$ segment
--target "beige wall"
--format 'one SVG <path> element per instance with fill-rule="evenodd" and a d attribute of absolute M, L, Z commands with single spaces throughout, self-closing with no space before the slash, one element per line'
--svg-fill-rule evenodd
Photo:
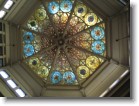
<path fill-rule="evenodd" d="M 129 38 L 126 38 L 121 40 L 120 39 L 117 43 L 116 40 L 119 39 L 129 36 L 128 31 L 128 24 L 129 20 L 127 20 L 128 16 L 127 18 L 128 14 L 126 13 L 124 13 L 116 17 L 111 20 L 111 43 L 112 59 L 113 59 L 117 61 L 121 64 L 126 65 L 124 66 L 129 66 L 129 46 L 128 48 L 129 44 Z"/>

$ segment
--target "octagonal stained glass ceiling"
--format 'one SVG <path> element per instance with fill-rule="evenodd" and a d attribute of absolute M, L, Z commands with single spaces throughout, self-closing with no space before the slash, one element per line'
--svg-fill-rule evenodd
<path fill-rule="evenodd" d="M 79 0 L 54 0 L 47 2 L 44 0 L 40 6 L 33 12 L 25 24 L 26 29 L 30 30 L 22 30 L 23 46 L 22 51 L 23 49 L 23 59 L 26 64 L 31 68 L 31 71 L 35 73 L 44 80 L 47 84 L 54 85 L 77 85 L 83 83 L 88 78 L 95 73 L 101 64 L 105 61 L 104 59 L 106 56 L 106 47 L 105 42 L 106 44 L 105 33 L 105 24 L 101 18 L 94 13 L 94 11 L 89 8 Z"/>

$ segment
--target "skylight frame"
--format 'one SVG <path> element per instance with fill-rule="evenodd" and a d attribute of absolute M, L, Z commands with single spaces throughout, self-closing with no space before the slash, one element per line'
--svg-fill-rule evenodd
<path fill-rule="evenodd" d="M 5 71 L 4 71 L 0 71 L 0 76 L 5 79 L 10 77 L 9 76 Z"/>
<path fill-rule="evenodd" d="M 2 10 L 0 10 L 0 19 L 1 19 L 6 15 L 6 11 Z"/>
<path fill-rule="evenodd" d="M 4 6 L 4 8 L 8 10 L 13 6 L 14 2 L 15 1 L 9 0 L 7 0 L 7 1 Z"/>
<path fill-rule="evenodd" d="M 5 1 L 1 7 L 2 7 L 0 10 L 0 11 L 5 12 L 1 14 L 3 15 L 0 15 L 0 19 L 3 19 L 9 11 L 10 9 L 11 11 L 11 9 L 15 3 L 15 1 L 13 0 L 9 0 Z"/>
<path fill-rule="evenodd" d="M 5 83 L 14 93 L 17 97 L 27 97 L 27 94 L 25 93 L 21 87 L 19 87 L 19 86 L 10 76 L 6 71 L 7 70 L 1 69 L 0 70 L 0 78 L 2 78 L 2 79 Z M 6 76 L 4 76 L 5 73 Z M 2 74 L 1 75 L 1 73 L 2 73 Z"/>
<path fill-rule="evenodd" d="M 8 85 L 9 86 L 13 89 L 17 87 L 17 84 L 11 79 L 10 79 L 6 81 Z"/>

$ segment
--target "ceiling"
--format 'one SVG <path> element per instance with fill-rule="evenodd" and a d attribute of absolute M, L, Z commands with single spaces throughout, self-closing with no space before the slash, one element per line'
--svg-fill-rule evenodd
<path fill-rule="evenodd" d="M 41 3 L 39 0 L 17 0 L 16 4 L 14 6 L 8 13 L 4 18 L 3 20 L 14 23 L 15 24 L 23 26 L 27 21 L 35 9 L 38 8 Z M 90 1 L 83 0 L 84 3 L 88 6 L 99 16 L 103 19 L 104 19 L 104 20 L 109 18 L 120 12 L 124 7 L 124 5 L 122 5 L 122 4 L 117 1 L 119 0 L 88 0 Z M 1 4 L 2 2 L 2 0 L 1 0 Z M 48 1 L 50 0 L 45 0 Z"/>

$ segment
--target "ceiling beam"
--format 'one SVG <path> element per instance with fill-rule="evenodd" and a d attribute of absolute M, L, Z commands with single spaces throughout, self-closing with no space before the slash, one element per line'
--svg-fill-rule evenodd
<path fill-rule="evenodd" d="M 102 21 L 86 29 L 79 32 L 74 35 L 67 38 L 66 37 L 66 41 L 67 41 L 73 38 L 81 36 L 82 34 L 89 30 L 93 29 L 95 27 L 100 25 L 104 23 L 104 21 Z"/>
<path fill-rule="evenodd" d="M 66 32 L 69 26 L 70 22 L 71 19 L 74 12 L 75 7 L 77 2 L 77 0 L 75 0 L 74 5 L 73 3 L 73 8 L 72 9 L 69 17 L 68 18 L 68 22 L 67 20 L 66 26 L 64 30 L 63 37 L 66 35 Z"/>
<path fill-rule="evenodd" d="M 46 6 L 46 1 L 45 0 L 41 0 L 41 2 L 43 6 L 44 7 L 47 14 L 52 25 L 56 33 L 58 34 L 58 32 L 55 24 L 54 24 L 52 15 L 50 14 Z"/>
<path fill-rule="evenodd" d="M 84 4 L 86 4 L 89 8 L 90 6 L 90 10 L 91 8 L 97 16 L 99 16 L 104 20 L 106 20 L 108 16 L 109 15 L 105 13 L 104 10 L 101 9 L 95 4 L 90 0 L 82 0 Z"/>
<path fill-rule="evenodd" d="M 90 54 L 98 57 L 105 60 L 109 60 L 109 59 L 101 55 L 97 54 L 94 53 L 88 50 L 81 47 L 76 46 L 69 44 L 66 45 L 68 46 L 76 49 Z"/>
<path fill-rule="evenodd" d="M 33 55 L 22 60 L 23 61 L 29 60 L 29 59 L 42 53 L 46 51 L 50 50 L 56 46 L 57 45 L 53 45 L 49 47 L 46 47 Z"/>
<path fill-rule="evenodd" d="M 119 11 L 117 13 L 110 17 L 112 19 L 119 16 L 120 15 L 124 13 L 129 11 L 130 7 L 130 1 L 129 1 L 126 6 L 125 6 Z"/>
<path fill-rule="evenodd" d="M 76 77 L 80 87 L 81 87 L 81 84 L 78 76 L 76 72 L 76 70 L 72 62 L 71 61 L 69 56 L 68 55 L 67 51 L 64 49 L 64 52 L 66 56 L 67 60 L 69 63 L 72 69 L 74 74 L 75 74 Z"/>
<path fill-rule="evenodd" d="M 58 47 L 56 53 L 56 54 L 51 65 L 51 70 L 50 68 L 49 74 L 47 78 L 47 80 L 45 86 L 46 88 L 51 81 L 50 80 L 51 77 L 50 76 L 53 71 L 55 68 L 56 62 L 58 58 L 60 50 L 60 47 Z"/>

